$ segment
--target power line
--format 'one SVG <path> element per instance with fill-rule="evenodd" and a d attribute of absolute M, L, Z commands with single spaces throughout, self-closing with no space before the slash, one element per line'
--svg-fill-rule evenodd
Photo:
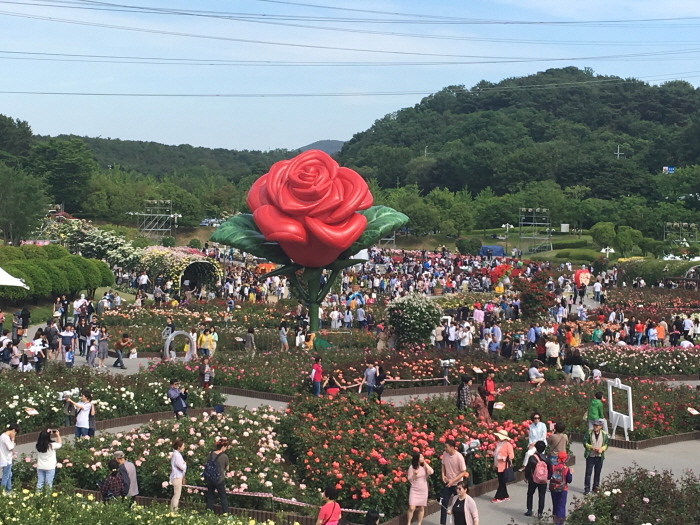
<path fill-rule="evenodd" d="M 12 12 L 0 11 L 0 15 L 22 18 L 87 26 L 163 35 L 216 40 L 298 48 L 388 54 L 406 56 L 424 56 L 454 58 L 464 58 L 520 62 L 584 61 L 593 60 L 627 59 L 645 57 L 690 54 L 700 52 L 700 48 L 684 49 L 639 53 L 593 56 L 557 58 L 490 56 L 430 53 L 341 47 L 258 40 L 198 34 L 134 27 L 100 23 Z"/>

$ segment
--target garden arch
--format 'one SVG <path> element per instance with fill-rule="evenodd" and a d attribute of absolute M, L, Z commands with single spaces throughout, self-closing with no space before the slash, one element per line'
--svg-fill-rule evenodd
<path fill-rule="evenodd" d="M 699 271 L 700 265 L 696 265 L 694 266 L 693 266 L 687 270 L 684 276 L 686 278 L 697 278 L 700 273 L 700 269 Z"/>
<path fill-rule="evenodd" d="M 166 340 L 164 344 L 163 355 L 163 360 L 169 360 L 169 349 L 171 344 L 176 336 L 182 335 L 186 336 L 189 340 L 189 348 L 196 348 L 196 342 L 193 336 L 189 332 L 178 330 L 176 330 L 169 335 Z"/>
<path fill-rule="evenodd" d="M 216 262 L 205 259 L 191 261 L 181 273 L 179 281 L 180 290 L 184 291 L 184 282 L 189 280 L 189 289 L 201 288 L 203 286 L 208 290 L 212 290 L 216 291 L 216 284 L 221 278 L 221 270 Z"/>

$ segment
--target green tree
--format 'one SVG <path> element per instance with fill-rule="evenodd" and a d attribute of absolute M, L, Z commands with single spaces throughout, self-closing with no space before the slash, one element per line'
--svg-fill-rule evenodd
<path fill-rule="evenodd" d="M 611 222 L 598 222 L 589 230 L 594 242 L 602 248 L 610 246 L 616 238 L 615 225 Z"/>
<path fill-rule="evenodd" d="M 404 210 L 409 219 L 408 226 L 413 234 L 417 236 L 424 236 L 438 229 L 439 221 L 439 211 L 434 206 L 424 203 L 417 203 Z"/>
<path fill-rule="evenodd" d="M 457 236 L 458 232 L 455 225 L 455 221 L 448 219 L 440 222 L 439 228 L 441 233 L 448 236 Z"/>
<path fill-rule="evenodd" d="M 29 165 L 35 174 L 46 178 L 51 196 L 57 204 L 63 203 L 67 211 L 72 212 L 80 211 L 88 190 L 88 184 L 96 169 L 96 165 L 89 150 L 84 142 L 78 139 L 64 140 L 52 138 L 44 142 L 38 142 L 32 146 Z"/>
<path fill-rule="evenodd" d="M 620 251 L 620 254 L 623 258 L 627 252 L 628 254 L 642 238 L 641 232 L 628 227 L 620 227 L 613 241 L 613 245 Z"/>
<path fill-rule="evenodd" d="M 0 115 L 0 162 L 3 161 L 15 167 L 21 160 L 25 159 L 29 154 L 33 136 L 31 128 L 27 122 Z"/>
<path fill-rule="evenodd" d="M 458 234 L 467 233 L 471 231 L 474 227 L 474 215 L 471 207 L 466 202 L 456 202 L 449 211 L 449 216 L 454 222 Z"/>
<path fill-rule="evenodd" d="M 49 200 L 44 189 L 44 184 L 41 179 L 23 170 L 12 168 L 0 161 L 0 227 L 3 232 L 5 244 L 12 243 L 18 245 L 20 240 L 29 238 L 30 234 L 40 225 L 48 210 Z"/>
<path fill-rule="evenodd" d="M 476 228 L 484 230 L 484 235 L 486 229 L 490 227 L 494 222 L 492 216 L 492 212 L 496 207 L 498 199 L 492 190 L 488 187 L 481 191 L 474 200 L 474 208 L 475 224 Z"/>

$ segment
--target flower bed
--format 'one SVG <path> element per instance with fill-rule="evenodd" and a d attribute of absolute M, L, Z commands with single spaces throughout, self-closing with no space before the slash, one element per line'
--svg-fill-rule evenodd
<path fill-rule="evenodd" d="M 229 408 L 227 415 L 195 417 L 158 421 L 131 431 L 114 434 L 102 434 L 91 440 L 82 440 L 75 444 L 67 444 L 57 451 L 59 463 L 55 481 L 56 485 L 92 489 L 107 476 L 107 464 L 116 450 L 122 450 L 137 468 L 140 495 L 148 497 L 172 497 L 172 489 L 168 485 L 172 444 L 178 436 L 186 443 L 183 455 L 188 465 L 186 477 L 188 484 L 202 486 L 200 476 L 208 454 L 213 448 L 217 436 L 228 437 L 232 445 L 228 452 L 231 468 L 227 475 L 227 487 L 232 491 L 273 492 L 276 496 L 303 499 L 306 494 L 305 485 L 298 485 L 294 478 L 295 468 L 286 464 L 284 457 L 286 446 L 278 440 L 276 429 L 281 415 L 271 408 L 249 410 Z M 32 457 L 24 456 L 18 463 L 16 474 L 21 482 L 36 482 L 36 471 Z M 267 504 L 267 499 L 237 497 L 234 505 L 257 509 Z M 202 495 L 192 490 L 183 491 L 183 500 L 202 501 Z"/>
<path fill-rule="evenodd" d="M 581 500 L 575 498 L 574 503 L 576 507 L 566 518 L 567 525 L 613 524 L 626 525 L 652 524 L 661 523 L 665 525 L 687 525 L 693 523 L 700 523 L 700 507 L 697 502 L 697 496 L 700 491 L 700 479 L 695 475 L 687 471 L 679 481 L 669 471 L 657 472 L 635 467 L 611 474 L 603 480 L 597 493 L 592 493 Z"/>
<path fill-rule="evenodd" d="M 376 508 L 390 516 L 397 515 L 406 509 L 409 486 L 406 477 L 413 450 L 422 452 L 437 472 L 429 481 L 433 492 L 441 487 L 439 472 L 443 441 L 450 436 L 462 443 L 475 438 L 481 440 L 481 446 L 473 461 L 474 482 L 479 483 L 495 477 L 493 458 L 486 455 L 496 446 L 493 432 L 497 425 L 477 422 L 471 413 L 457 412 L 453 400 L 437 399 L 426 402 L 414 402 L 398 407 L 388 404 L 358 402 L 357 398 L 339 397 L 319 400 L 306 397 L 291 405 L 282 421 L 280 436 L 289 444 L 289 452 L 298 465 L 299 475 L 310 489 L 321 489 L 333 479 L 340 490 L 340 503 L 354 508 L 367 509 Z M 522 459 L 522 447 L 526 442 L 526 426 L 507 421 L 502 424 L 517 443 L 516 458 Z"/>
<path fill-rule="evenodd" d="M 700 347 L 685 349 L 678 347 L 623 346 L 601 345 L 593 346 L 579 347 L 583 358 L 604 372 L 635 376 L 696 375 L 700 372 Z"/>
<path fill-rule="evenodd" d="M 99 523 L 114 525 L 130 525 L 134 523 L 154 525 L 258 525 L 257 521 L 242 517 L 216 516 L 212 514 L 205 514 L 182 511 L 174 515 L 165 504 L 146 507 L 135 505 L 129 508 L 129 502 L 116 502 L 106 505 L 98 502 L 93 494 L 84 495 L 80 493 L 71 494 L 56 492 L 41 494 L 26 489 L 0 495 L 0 515 L 5 523 L 18 523 L 24 525 Z M 263 525 L 275 525 L 269 521 Z"/>
<path fill-rule="evenodd" d="M 700 395 L 697 390 L 686 386 L 672 388 L 663 383 L 634 379 L 623 382 L 632 386 L 633 401 L 634 429 L 628 433 L 631 440 L 642 440 L 662 436 L 685 433 L 696 429 L 699 423 L 695 417 L 688 412 L 688 407 L 696 408 L 700 403 Z M 529 417 L 531 412 L 537 410 L 541 412 L 544 420 L 548 422 L 565 422 L 568 432 L 584 433 L 587 429 L 587 423 L 584 419 L 596 391 L 601 390 L 607 395 L 606 383 L 597 386 L 589 382 L 581 386 L 573 386 L 567 389 L 562 387 L 544 386 L 539 391 L 531 390 L 516 390 L 508 387 L 498 396 L 497 401 L 505 402 L 505 408 L 494 413 L 495 418 L 518 420 Z M 626 412 L 626 398 L 620 394 L 614 401 L 614 406 L 622 412 Z M 607 399 L 604 406 L 607 415 Z M 623 432 L 618 428 L 618 437 Z"/>
<path fill-rule="evenodd" d="M 0 399 L 4 400 L 0 407 L 0 421 L 18 421 L 23 432 L 30 432 L 47 428 L 64 426 L 63 402 L 57 393 L 75 388 L 91 390 L 96 410 L 96 420 L 102 420 L 138 414 L 161 412 L 169 409 L 170 403 L 166 396 L 169 385 L 166 378 L 159 378 L 143 373 L 131 376 L 101 374 L 85 367 L 80 367 L 70 370 L 61 365 L 53 365 L 40 375 L 29 373 L 6 373 L 0 383 Z M 188 399 L 188 404 L 193 407 L 211 406 L 223 402 L 223 396 L 213 390 L 207 394 L 200 388 L 191 388 Z M 34 408 L 39 414 L 32 416 L 26 413 L 25 408 Z M 80 396 L 76 396 L 74 400 L 78 401 Z"/>

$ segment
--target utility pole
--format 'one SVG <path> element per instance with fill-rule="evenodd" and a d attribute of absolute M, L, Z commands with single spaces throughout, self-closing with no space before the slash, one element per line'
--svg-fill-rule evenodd
<path fill-rule="evenodd" d="M 617 149 L 617 150 L 614 154 L 617 158 L 619 160 L 621 156 L 624 156 L 624 153 L 620 152 L 620 148 L 618 144 Z"/>
<path fill-rule="evenodd" d="M 424 150 L 424 157 L 427 157 L 427 152 L 428 146 L 426 146 Z"/>

